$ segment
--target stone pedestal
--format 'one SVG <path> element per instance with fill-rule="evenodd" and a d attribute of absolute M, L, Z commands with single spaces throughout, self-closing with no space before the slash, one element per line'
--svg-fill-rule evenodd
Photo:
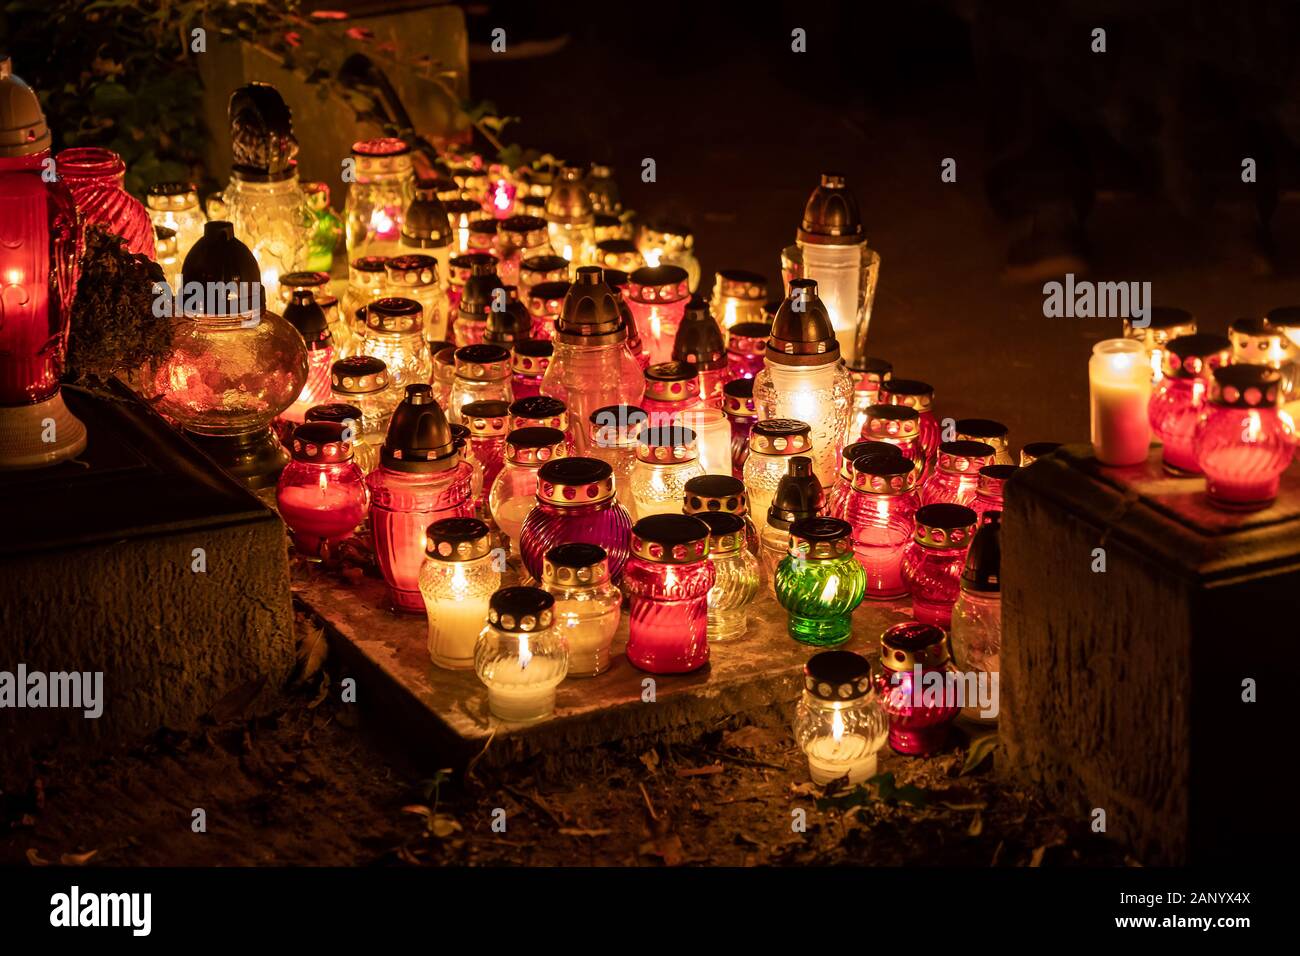
<path fill-rule="evenodd" d="M 1091 820 L 1103 809 L 1107 835 L 1124 840 L 1148 863 L 1177 863 L 1255 855 L 1296 843 L 1298 828 L 1289 781 L 1295 643 L 1300 634 L 1300 466 L 1292 463 L 1277 503 L 1265 511 L 1236 515 L 1211 508 L 1201 479 L 1174 479 L 1163 472 L 1156 449 L 1146 465 L 1127 469 L 1100 467 L 1088 446 L 1070 446 L 1022 471 L 1007 484 L 1002 550 L 1004 621 L 1001 727 L 1012 774 L 1025 775 L 1059 805 Z M 1242 701 L 1247 681 L 1255 682 L 1256 703 Z"/>

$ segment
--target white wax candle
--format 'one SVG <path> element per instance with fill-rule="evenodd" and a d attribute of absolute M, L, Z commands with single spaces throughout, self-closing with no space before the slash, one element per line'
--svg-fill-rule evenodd
<path fill-rule="evenodd" d="M 853 733 L 844 733 L 838 741 L 833 735 L 815 738 L 805 748 L 812 779 L 816 784 L 826 784 L 847 775 L 849 784 L 859 783 L 875 775 L 877 767 L 877 756 L 875 750 L 869 747 L 870 742 L 866 737 Z"/>
<path fill-rule="evenodd" d="M 1135 340 L 1111 339 L 1096 344 L 1089 366 L 1091 413 L 1091 436 L 1095 457 L 1104 464 L 1118 466 L 1137 465 L 1147 460 L 1150 447 L 1150 427 L 1148 409 L 1151 391 L 1150 368 L 1145 347 Z"/>
<path fill-rule="evenodd" d="M 681 423 L 695 431 L 697 438 L 697 446 L 700 463 L 706 474 L 718 474 L 727 475 L 732 473 L 730 424 L 723 412 L 716 408 L 691 409 L 680 414 Z"/>
<path fill-rule="evenodd" d="M 428 645 L 431 659 L 435 665 L 449 669 L 465 669 L 474 667 L 474 654 L 476 641 L 486 622 L 488 610 L 488 595 L 471 595 L 467 583 L 461 586 L 453 579 L 449 595 L 438 599 L 434 605 L 427 609 L 429 634 Z"/>

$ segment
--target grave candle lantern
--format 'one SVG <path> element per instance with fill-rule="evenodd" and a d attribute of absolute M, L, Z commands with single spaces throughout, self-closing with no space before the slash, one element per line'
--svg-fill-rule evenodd
<path fill-rule="evenodd" d="M 594 677 L 608 669 L 613 640 L 621 617 L 622 593 L 612 584 L 606 549 L 592 543 L 574 542 L 555 546 L 545 556 L 542 569 L 543 588 L 555 598 L 556 628 L 567 641 L 569 649 L 569 677 Z"/>
<path fill-rule="evenodd" d="M 528 299 L 530 291 L 537 285 L 548 282 L 562 282 L 567 283 L 571 281 L 571 267 L 569 261 L 553 254 L 543 254 L 535 256 L 526 256 L 521 260 L 518 284 L 523 298 Z"/>
<path fill-rule="evenodd" d="M 527 293 L 527 307 L 531 318 L 530 335 L 533 339 L 549 342 L 553 340 L 557 321 L 562 311 L 565 299 L 571 289 L 571 283 L 566 280 L 542 282 L 532 286 Z"/>
<path fill-rule="evenodd" d="M 684 361 L 671 361 L 649 366 L 644 373 L 645 391 L 640 405 L 646 413 L 652 426 L 668 425 L 680 422 L 680 417 L 683 412 L 700 406 L 700 387 L 698 370 L 694 365 Z"/>
<path fill-rule="evenodd" d="M 651 365 L 671 361 L 675 338 L 689 301 L 688 279 L 686 271 L 676 266 L 662 265 L 642 267 L 630 275 L 625 298 L 640 332 L 649 348 Z"/>
<path fill-rule="evenodd" d="M 509 432 L 506 437 L 505 461 L 490 489 L 488 502 L 491 515 L 500 530 L 518 554 L 521 529 L 526 517 L 536 505 L 538 471 L 543 464 L 555 458 L 564 457 L 567 453 L 564 433 L 553 428 L 529 427 Z"/>
<path fill-rule="evenodd" d="M 182 262 L 192 246 L 202 235 L 206 219 L 199 206 L 197 188 L 193 183 L 165 182 L 155 184 L 149 188 L 146 198 L 149 216 L 154 226 L 173 230 L 175 234 L 177 260 Z"/>
<path fill-rule="evenodd" d="M 811 780 L 821 786 L 847 777 L 847 784 L 859 784 L 876 775 L 878 751 L 885 745 L 888 734 L 888 721 L 872 683 L 870 663 L 864 656 L 848 651 L 824 651 L 811 656 L 804 668 L 804 687 L 794 720 L 794 736 L 808 760 Z"/>
<path fill-rule="evenodd" d="M 903 557 L 914 536 L 916 511 L 920 507 L 916 492 L 918 476 L 911 462 L 899 455 L 864 455 L 855 460 L 853 487 L 843 516 L 852 526 L 855 553 L 866 574 L 865 597 L 872 600 L 889 600 L 903 596 L 908 590 L 902 574 Z"/>
<path fill-rule="evenodd" d="M 685 492 L 685 485 L 692 478 L 705 473 L 699 462 L 695 432 L 680 425 L 647 425 L 638 433 L 637 460 L 631 475 L 632 492 L 638 517 L 678 512 Z"/>
<path fill-rule="evenodd" d="M 489 217 L 473 222 L 469 225 L 469 254 L 486 254 L 499 263 L 501 255 L 500 236 L 500 223 L 494 218 Z"/>
<path fill-rule="evenodd" d="M 920 622 L 949 628 L 967 552 L 976 526 L 976 513 L 968 507 L 952 503 L 938 503 L 921 507 L 916 511 L 914 540 L 904 553 L 902 564 L 903 579 L 913 599 L 913 616 Z"/>
<path fill-rule="evenodd" d="M 344 426 L 343 438 L 352 444 L 353 460 L 363 474 L 368 474 L 378 463 L 379 445 L 367 442 L 361 432 L 363 417 L 362 409 L 357 405 L 338 402 L 327 402 L 310 407 L 306 412 L 304 418 L 305 423 L 316 422 L 330 422 Z M 379 438 L 381 443 L 383 435 L 381 431 Z"/>
<path fill-rule="evenodd" d="M 876 688 L 889 721 L 888 743 L 895 752 L 911 756 L 927 756 L 940 750 L 946 743 L 952 722 L 958 710 L 943 678 L 953 668 L 948 637 L 943 628 L 930 624 L 914 621 L 897 624 L 887 629 L 881 637 L 881 669 L 875 677 Z M 939 682 L 938 697 L 934 699 L 935 691 L 927 691 L 927 679 Z"/>
<path fill-rule="evenodd" d="M 728 418 L 720 409 L 712 407 L 699 407 L 682 412 L 678 419 L 681 424 L 695 432 L 700 463 L 706 473 L 725 475 L 731 473 L 731 428 Z"/>
<path fill-rule="evenodd" d="M 969 506 L 974 501 L 979 484 L 979 473 L 984 466 L 993 464 L 996 454 L 994 447 L 981 441 L 952 441 L 939 444 L 935 472 L 920 490 L 920 499 L 922 506 L 944 502 Z"/>
<path fill-rule="evenodd" d="M 438 195 L 438 179 L 416 179 L 413 199 L 405 209 L 398 243 L 397 256 L 419 255 L 433 258 L 436 264 L 433 274 L 436 283 L 443 296 L 440 313 L 444 320 L 447 314 L 445 299 L 449 278 L 450 260 L 453 254 L 453 238 L 447 211 Z M 446 337 L 442 333 L 435 338 Z"/>
<path fill-rule="evenodd" d="M 644 374 L 650 363 L 650 347 L 648 339 L 644 337 L 628 302 L 626 293 L 630 280 L 628 272 L 608 268 L 603 270 L 603 277 L 606 284 L 615 294 L 616 300 L 627 334 L 625 348 Z"/>
<path fill-rule="evenodd" d="M 699 516 L 705 514 L 731 514 L 743 520 L 744 543 L 752 555 L 758 558 L 760 545 L 758 532 L 750 515 L 748 498 L 743 481 L 729 474 L 706 473 L 695 477 L 686 482 L 682 510 L 685 514 Z"/>
<path fill-rule="evenodd" d="M 701 276 L 701 268 L 694 252 L 694 236 L 689 228 L 678 224 L 661 223 L 653 225 L 643 225 L 638 233 L 637 245 L 647 266 L 651 268 L 670 266 L 681 269 L 685 273 L 687 288 L 693 294 L 698 288 Z"/>
<path fill-rule="evenodd" d="M 556 688 L 567 674 L 569 661 L 568 646 L 562 632 L 555 627 L 555 600 L 549 592 L 533 587 L 511 587 L 496 591 L 489 601 L 486 626 L 479 637 L 474 658 L 475 671 L 488 690 L 488 708 L 493 717 L 511 723 L 531 723 L 548 718 L 554 714 Z"/>
<path fill-rule="evenodd" d="M 313 293 L 305 290 L 295 292 L 283 315 L 284 319 L 298 331 L 306 345 L 308 370 L 307 379 L 296 400 L 280 416 L 281 421 L 296 425 L 302 423 L 307 409 L 328 400 L 331 393 L 331 374 L 335 353 L 330 329 L 325 313 L 315 301 Z"/>
<path fill-rule="evenodd" d="M 1148 408 L 1151 391 L 1151 377 L 1145 345 L 1132 339 L 1109 339 L 1095 344 L 1089 366 L 1091 425 L 1091 438 L 1096 459 L 1107 466 L 1130 466 L 1145 463 L 1150 447 L 1150 427 Z"/>
<path fill-rule="evenodd" d="M 1045 441 L 1043 442 L 1031 442 L 1021 448 L 1019 463 L 1021 467 L 1025 467 L 1041 458 L 1051 454 L 1061 447 L 1061 443 Z"/>
<path fill-rule="evenodd" d="M 147 209 L 124 189 L 126 167 L 121 157 L 111 150 L 97 147 L 77 147 L 62 150 L 55 157 L 56 174 L 72 192 L 78 210 L 85 224 L 98 224 L 122 238 L 130 252 L 153 260 L 156 256 L 154 224 Z M 190 245 L 199 237 L 191 236 Z"/>
<path fill-rule="evenodd" d="M 503 346 L 510 350 L 516 340 L 529 338 L 531 334 L 531 317 L 525 305 L 520 300 L 517 286 L 509 285 L 503 287 L 505 294 L 505 308 L 498 308 L 499 298 L 489 310 L 483 337 L 484 343 Z"/>
<path fill-rule="evenodd" d="M 620 579 L 628 556 L 628 541 L 632 524 L 629 513 L 617 502 L 612 468 L 606 462 L 593 458 L 565 457 L 546 462 L 537 472 L 536 507 L 529 512 L 522 525 L 519 538 L 522 562 L 533 579 L 541 579 L 545 556 L 553 547 L 572 542 L 585 542 L 599 545 L 607 551 L 609 572 L 616 584 Z"/>
<path fill-rule="evenodd" d="M 385 290 L 387 286 L 387 257 L 365 256 L 351 260 L 349 264 L 349 281 L 340 304 L 341 320 L 348 330 L 347 354 L 358 354 L 366 327 L 365 308 L 386 294 Z"/>
<path fill-rule="evenodd" d="M 770 419 L 787 418 L 805 422 L 809 424 L 814 470 L 824 487 L 832 486 L 839 465 L 839 456 L 851 415 L 852 379 L 840 360 L 840 349 L 826 309 L 818 296 L 816 283 L 808 278 L 792 281 L 791 293 L 778 310 L 768 342 L 764 370 L 755 378 L 754 393 L 761 417 Z"/>
<path fill-rule="evenodd" d="M 882 455 L 895 458 L 902 457 L 897 447 L 886 442 L 870 441 L 856 441 L 844 446 L 841 457 L 840 469 L 834 485 L 827 496 L 825 511 L 826 515 L 831 517 L 846 518 L 847 507 L 853 491 L 855 474 L 854 465 L 858 458 L 868 455 Z"/>
<path fill-rule="evenodd" d="M 527 427 L 542 427 L 558 429 L 564 433 L 570 454 L 575 454 L 574 443 L 565 403 L 549 396 L 537 396 L 516 399 L 509 406 L 511 430 Z"/>
<path fill-rule="evenodd" d="M 763 306 L 769 296 L 766 278 L 759 274 L 743 270 L 728 269 L 716 272 L 710 308 L 712 315 L 728 335 L 734 335 L 733 327 L 739 324 L 765 323 L 766 319 Z"/>
<path fill-rule="evenodd" d="M 475 222 L 479 222 L 488 217 L 481 204 L 473 200 L 461 198 L 444 201 L 443 205 L 447 212 L 452 241 L 451 252 L 452 258 L 472 253 L 471 228 Z"/>
<path fill-rule="evenodd" d="M 759 562 L 746 544 L 747 522 L 736 514 L 721 512 L 700 512 L 695 515 L 709 527 L 709 560 L 715 570 L 715 581 L 708 595 L 707 636 L 710 643 L 729 641 L 744 637 L 747 628 L 749 607 L 758 593 L 760 579 Z"/>
<path fill-rule="evenodd" d="M 1018 469 L 1017 465 L 999 464 L 983 466 L 979 471 L 978 483 L 975 499 L 968 505 L 975 511 L 979 525 L 985 524 L 985 515 L 1003 510 L 1005 485 Z"/>
<path fill-rule="evenodd" d="M 892 378 L 892 364 L 883 359 L 859 356 L 848 367 L 854 387 L 851 416 L 847 436 L 862 436 L 866 424 L 867 410 L 872 406 L 881 402 L 880 391 L 882 384 Z"/>
<path fill-rule="evenodd" d="M 391 384 L 384 361 L 368 356 L 353 356 L 335 362 L 331 368 L 331 396 L 336 402 L 353 405 L 360 409 L 361 415 L 354 439 L 354 455 L 358 463 L 368 475 L 379 463 L 379 450 L 383 443 L 395 402 L 392 398 L 400 393 L 390 388 Z"/>
<path fill-rule="evenodd" d="M 790 419 L 768 419 L 754 424 L 750 436 L 750 451 L 744 463 L 743 478 L 749 497 L 751 511 L 764 521 L 781 478 L 786 474 L 791 456 L 811 454 L 812 446 L 807 423 Z"/>
<path fill-rule="evenodd" d="M 290 530 L 296 552 L 307 560 L 336 560 L 336 549 L 364 520 L 369 499 L 363 472 L 353 460 L 352 445 L 345 437 L 345 426 L 334 422 L 317 421 L 300 425 L 294 430 L 292 440 L 292 460 L 281 473 L 276 488 L 277 509 Z"/>
<path fill-rule="evenodd" d="M 679 514 L 657 514 L 642 518 L 632 527 L 631 554 L 624 572 L 623 589 L 630 598 L 628 660 L 639 669 L 656 674 L 687 673 L 708 664 L 707 615 L 708 595 L 716 580 L 716 571 L 708 559 L 709 526 L 697 518 Z"/>
<path fill-rule="evenodd" d="M 730 429 L 731 463 L 732 474 L 738 477 L 743 477 L 745 464 L 749 453 L 749 441 L 753 426 L 757 419 L 757 412 L 753 394 L 753 380 L 748 378 L 732 380 L 724 385 L 723 411 Z"/>
<path fill-rule="evenodd" d="M 508 404 L 500 400 L 483 400 L 468 403 L 462 407 L 462 422 L 469 431 L 464 457 L 474 470 L 473 484 L 475 513 L 480 517 L 490 519 L 487 497 L 497 476 L 504 464 L 505 438 L 509 430 Z"/>
<path fill-rule="evenodd" d="M 354 143 L 352 150 L 355 178 L 349 189 L 344 211 L 348 255 L 397 255 L 407 207 L 416 199 L 414 176 L 410 149 L 404 141 L 394 138 L 377 138 Z"/>
<path fill-rule="evenodd" d="M 924 448 L 921 441 L 920 416 L 915 408 L 898 405 L 878 404 L 869 407 L 866 412 L 862 438 L 892 445 L 898 450 L 901 455 L 911 461 L 918 474 L 918 488 L 929 476 Z"/>
<path fill-rule="evenodd" d="M 673 360 L 690 364 L 696 368 L 699 381 L 698 392 L 701 404 L 720 409 L 722 404 L 722 387 L 726 378 L 727 360 L 722 330 L 709 312 L 703 299 L 694 298 L 689 303 L 678 328 L 673 347 Z"/>
<path fill-rule="evenodd" d="M 1133 325 L 1132 320 L 1126 316 L 1123 321 L 1123 336 L 1139 343 L 1146 349 L 1152 385 L 1158 384 L 1162 377 L 1164 347 L 1175 337 L 1195 334 L 1197 330 L 1197 319 L 1188 311 L 1177 308 L 1157 306 L 1150 309 L 1146 325 L 1140 328 Z"/>
<path fill-rule="evenodd" d="M 593 163 L 588 174 L 588 189 L 594 213 L 598 215 L 614 215 L 622 211 L 622 207 L 618 187 L 613 175 L 612 169 L 609 165 Z"/>
<path fill-rule="evenodd" d="M 727 342 L 727 379 L 753 379 L 763 368 L 767 342 L 771 328 L 770 321 L 746 321 L 736 323 L 729 328 Z"/>
<path fill-rule="evenodd" d="M 346 345 L 351 341 L 352 334 L 351 327 L 343 321 L 338 299 L 329 292 L 331 279 L 328 273 L 317 271 L 296 271 L 281 276 L 280 301 L 282 307 L 287 307 L 292 300 L 295 292 L 302 290 L 310 291 L 313 295 L 315 303 L 324 311 L 329 327 L 336 358 L 344 357 Z"/>
<path fill-rule="evenodd" d="M 1208 495 L 1211 503 L 1226 510 L 1248 511 L 1269 507 L 1277 497 L 1280 477 L 1294 454 L 1294 425 L 1280 416 L 1281 372 L 1263 365 L 1230 365 L 1214 371 L 1207 405 L 1196 428 L 1193 444 L 1197 466 L 1206 476 Z"/>
<path fill-rule="evenodd" d="M 380 467 L 366 476 L 371 495 L 371 519 L 376 557 L 395 610 L 407 613 L 422 613 L 426 607 L 419 586 L 420 567 L 424 559 L 428 525 L 444 517 L 472 517 L 472 468 L 460 458 L 450 427 L 428 384 L 408 384 L 404 398 L 394 411 L 380 455 Z"/>
<path fill-rule="evenodd" d="M 509 296 L 496 272 L 495 262 L 488 257 L 472 261 L 469 275 L 462 286 L 451 337 L 458 348 L 482 343 L 487 326 L 489 313 L 495 308 L 504 308 Z"/>
<path fill-rule="evenodd" d="M 644 266 L 645 262 L 635 243 L 630 240 L 622 238 L 614 238 L 597 241 L 595 249 L 594 264 L 604 268 L 630 273 Z"/>
<path fill-rule="evenodd" d="M 1198 420 L 1204 408 L 1214 370 L 1232 362 L 1232 345 L 1227 337 L 1210 334 L 1195 334 L 1176 338 L 1168 342 L 1163 351 L 1163 375 L 1149 401 L 1148 412 L 1152 432 L 1162 445 L 1162 465 L 1173 475 L 1199 474 L 1195 459 L 1193 440 Z"/>
<path fill-rule="evenodd" d="M 592 263 L 595 249 L 594 216 L 582 169 L 576 167 L 563 167 L 546 200 L 545 210 L 551 246 L 558 255 L 580 266 Z"/>
<path fill-rule="evenodd" d="M 955 421 L 955 440 L 973 441 L 985 443 L 995 449 L 995 464 L 1010 465 L 1016 463 L 1011 454 L 1008 437 L 1009 429 L 1000 422 L 988 419 L 964 418 Z"/>
<path fill-rule="evenodd" d="M 461 422 L 463 417 L 462 408 L 472 402 L 495 400 L 510 403 L 513 399 L 510 386 L 510 353 L 503 347 L 484 343 L 458 348 L 455 352 L 455 375 L 447 405 L 448 419 L 453 422 Z"/>
<path fill-rule="evenodd" d="M 439 282 L 439 263 L 434 257 L 426 255 L 404 254 L 386 260 L 386 291 L 388 295 L 399 296 L 417 301 L 421 306 L 423 314 L 423 337 L 429 342 L 447 339 L 447 307 L 446 296 Z"/>
<path fill-rule="evenodd" d="M 926 481 L 933 470 L 941 437 L 939 423 L 934 411 L 934 388 L 927 383 L 911 379 L 901 379 L 892 377 L 880 384 L 880 401 L 886 404 L 915 409 L 918 413 L 919 442 L 924 455 L 924 468 L 921 482 Z"/>
<path fill-rule="evenodd" d="M 638 516 L 632 489 L 631 476 L 637 462 L 638 433 L 648 420 L 644 410 L 637 406 L 615 405 L 599 409 L 592 413 L 588 425 L 588 454 L 609 464 L 613 472 L 617 498 L 635 522 Z"/>
<path fill-rule="evenodd" d="M 532 338 L 524 338 L 514 341 L 512 352 L 512 394 L 516 400 L 540 395 L 540 389 L 542 381 L 553 354 L 553 346 L 551 342 Z"/>
<path fill-rule="evenodd" d="M 486 523 L 474 518 L 454 517 L 432 522 L 426 530 L 425 557 L 419 573 L 419 585 L 425 606 L 428 624 L 428 650 L 433 664 L 446 669 L 467 669 L 473 665 L 476 642 L 488 615 L 488 601 L 500 585 L 501 575 L 491 549 L 491 535 Z"/>
<path fill-rule="evenodd" d="M 409 384 L 428 384 L 432 375 L 432 362 L 424 332 L 423 310 L 418 302 L 409 298 L 386 296 L 372 302 L 365 310 L 365 331 L 360 348 L 365 354 L 385 361 L 393 388 L 400 389 Z"/>
<path fill-rule="evenodd" d="M 777 600 L 789 613 L 788 632 L 796 641 L 819 646 L 833 646 L 845 642 L 851 635 L 851 614 L 862 601 L 865 593 L 865 572 L 854 556 L 851 527 L 844 520 L 825 517 L 802 518 L 791 525 L 789 536 L 789 552 L 776 571 L 775 579 Z"/>
<path fill-rule="evenodd" d="M 764 573 L 771 586 L 775 589 L 776 571 L 789 552 L 791 528 L 797 521 L 822 514 L 825 501 L 824 490 L 811 471 L 811 459 L 805 456 L 790 457 L 787 473 L 781 477 L 765 517 L 765 523 L 760 535 L 760 559 Z"/>
<path fill-rule="evenodd" d="M 1000 672 L 1001 616 L 1000 583 L 1000 513 L 993 513 L 979 528 L 974 536 L 961 579 L 960 592 L 953 614 L 951 631 L 952 647 L 957 666 L 965 671 L 983 675 L 991 688 L 996 688 Z M 967 718 L 982 723 L 996 723 L 996 716 L 981 715 L 981 707 L 968 704 L 961 711 Z"/>

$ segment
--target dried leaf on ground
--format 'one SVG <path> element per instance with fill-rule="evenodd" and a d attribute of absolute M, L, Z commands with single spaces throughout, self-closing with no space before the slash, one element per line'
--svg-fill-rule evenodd
<path fill-rule="evenodd" d="M 84 865 L 98 853 L 98 849 L 78 854 L 70 853 L 65 853 L 60 856 L 60 864 L 66 866 L 80 866 Z"/>
<path fill-rule="evenodd" d="M 964 776 L 974 772 L 991 757 L 999 742 L 998 734 L 986 734 L 972 739 L 966 753 L 966 757 L 959 776 Z"/>
<path fill-rule="evenodd" d="M 722 747 L 735 749 L 756 750 L 775 748 L 783 748 L 787 741 L 785 735 L 780 734 L 773 730 L 755 725 L 748 725 L 723 735 Z"/>

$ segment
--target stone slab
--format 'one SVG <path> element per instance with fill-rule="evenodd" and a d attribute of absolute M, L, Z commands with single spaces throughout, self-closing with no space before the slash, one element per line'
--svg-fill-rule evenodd
<path fill-rule="evenodd" d="M 626 613 L 615 638 L 615 659 L 608 672 L 593 678 L 569 678 L 558 687 L 555 718 L 524 726 L 503 723 L 488 715 L 486 690 L 472 671 L 449 671 L 432 666 L 428 656 L 426 619 L 390 612 L 382 582 L 368 577 L 351 582 L 318 570 L 294 582 L 295 599 L 321 619 L 346 676 L 358 676 L 358 704 L 379 717 L 385 732 L 414 756 L 462 762 L 482 753 L 482 760 L 491 765 L 511 763 L 545 751 L 593 746 L 634 736 L 682 729 L 773 706 L 793 705 L 799 691 L 802 665 L 817 649 L 795 642 L 785 631 L 786 614 L 765 589 L 751 608 L 750 625 L 744 639 L 712 645 L 710 665 L 690 675 L 652 676 L 634 668 L 622 653 L 627 639 Z M 864 602 L 854 614 L 854 634 L 843 648 L 874 656 L 883 628 L 910 617 L 910 600 L 895 602 Z M 654 676 L 655 701 L 643 702 L 644 680 Z"/>

